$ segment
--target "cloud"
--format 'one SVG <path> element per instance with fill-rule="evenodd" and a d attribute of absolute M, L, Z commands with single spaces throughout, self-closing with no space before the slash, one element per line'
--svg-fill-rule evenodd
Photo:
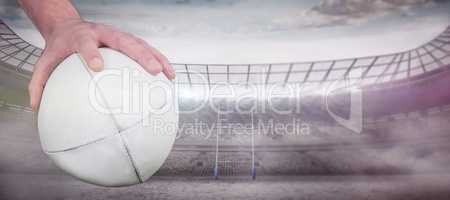
<path fill-rule="evenodd" d="M 308 9 L 290 15 L 275 19 L 274 23 L 280 26 L 312 27 L 318 27 L 344 25 L 348 25 L 361 24 L 369 21 L 370 20 L 393 14 L 397 14 L 405 16 L 411 16 L 416 14 L 412 11 L 416 8 L 433 7 L 440 3 L 450 2 L 447 0 L 322 0 L 317 4 Z"/>

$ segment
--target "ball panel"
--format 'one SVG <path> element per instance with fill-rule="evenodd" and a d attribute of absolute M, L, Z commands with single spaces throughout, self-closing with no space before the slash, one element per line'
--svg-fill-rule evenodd
<path fill-rule="evenodd" d="M 99 113 L 93 106 L 89 98 L 89 85 L 91 80 L 91 76 L 85 68 L 79 56 L 75 54 L 66 59 L 54 70 L 47 83 L 44 90 L 38 116 L 38 127 L 42 146 L 45 151 L 59 151 L 71 148 L 91 142 L 112 135 L 118 131 L 111 117 L 106 113 Z"/>
<path fill-rule="evenodd" d="M 139 183 L 139 180 L 132 164 L 129 156 L 119 135 L 117 134 L 100 141 L 84 146 L 72 150 L 54 153 L 48 153 L 49 157 L 53 160 L 56 165 L 70 174 L 86 182 L 104 186 L 124 186 Z"/>
<path fill-rule="evenodd" d="M 139 78 L 142 74 L 140 65 L 126 56 L 114 50 L 103 48 L 99 50 L 104 60 L 104 70 L 100 72 L 91 72 L 94 77 L 101 77 L 97 83 L 100 92 L 101 92 L 110 111 L 114 112 L 113 116 L 117 127 L 120 131 L 126 129 L 139 122 L 142 118 L 143 113 L 141 113 L 140 104 L 141 97 L 139 97 L 140 89 L 137 87 L 133 88 L 133 84 L 137 83 L 131 81 L 136 81 L 134 75 L 138 75 Z"/>
<path fill-rule="evenodd" d="M 136 62 L 124 55 L 116 51 L 109 49 L 99 49 L 105 61 L 105 70 L 101 72 L 91 72 L 94 77 L 96 76 L 103 77 L 97 82 L 99 91 L 105 99 L 106 104 L 115 112 L 111 115 L 114 117 L 116 124 L 124 139 L 134 160 L 135 166 L 138 170 L 142 180 L 146 180 L 159 169 L 167 157 L 173 145 L 175 139 L 178 126 L 178 109 L 177 98 L 174 85 L 162 74 L 155 76 L 149 74 Z M 167 127 L 173 128 L 166 131 Z"/>
<path fill-rule="evenodd" d="M 90 71 L 78 55 L 72 55 L 57 67 L 44 91 L 45 100 L 41 105 L 38 124 L 43 148 L 51 158 L 61 169 L 82 180 L 99 185 L 110 186 L 121 186 L 135 184 L 147 179 L 157 171 L 166 159 L 174 143 L 178 126 L 178 106 L 173 83 L 167 80 L 164 75 L 152 76 L 146 72 L 134 61 L 121 53 L 108 49 L 99 49 L 105 61 L 105 70 L 99 73 Z M 136 81 L 140 83 L 137 88 L 133 85 L 123 88 L 123 80 Z M 128 94 L 129 111 L 122 109 L 124 97 Z M 94 94 L 95 106 L 93 106 L 91 90 L 94 87 Z M 143 103 L 151 104 L 151 109 L 144 108 Z M 128 71 L 129 79 L 123 77 Z M 103 109 L 103 113 L 98 111 L 99 107 Z M 135 105 L 142 106 L 136 109 Z M 159 85 L 164 87 L 152 87 Z"/>
<path fill-rule="evenodd" d="M 139 124 L 121 133 L 129 149 L 129 151 L 134 161 L 135 167 L 139 170 L 139 174 L 142 180 L 146 180 L 154 174 L 162 165 L 168 156 L 175 140 L 178 127 L 178 115 L 174 112 L 169 112 L 163 115 L 159 115 L 148 118 L 148 124 Z"/>
<path fill-rule="evenodd" d="M 117 51 L 103 48 L 100 52 L 105 60 L 104 65 L 104 71 L 100 72 L 91 72 L 94 77 L 101 77 L 97 83 L 100 92 L 103 96 L 107 105 L 113 113 L 114 118 L 119 130 L 125 130 L 137 124 L 144 118 L 148 118 L 151 112 L 172 107 L 175 103 L 175 92 L 173 83 L 162 74 L 156 76 L 152 76 L 147 72 L 137 63 L 133 60 Z"/>

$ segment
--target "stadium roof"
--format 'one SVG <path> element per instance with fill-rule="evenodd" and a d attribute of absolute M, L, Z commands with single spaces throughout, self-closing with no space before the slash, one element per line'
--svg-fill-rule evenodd
<path fill-rule="evenodd" d="M 281 84 L 300 84 L 319 85 L 345 79 L 350 80 L 357 80 L 360 85 L 371 85 L 400 80 L 404 80 L 437 70 L 447 69 L 450 63 L 450 26 L 433 40 L 414 49 L 390 54 L 353 58 L 304 62 L 278 63 L 244 64 L 194 64 L 172 63 L 177 72 L 177 83 L 187 85 L 206 85 L 210 86 L 224 83 L 232 85 L 258 85 Z M 10 68 L 29 77 L 32 73 L 33 67 L 43 50 L 22 39 L 11 29 L 4 22 L 0 21 L 0 62 Z"/>

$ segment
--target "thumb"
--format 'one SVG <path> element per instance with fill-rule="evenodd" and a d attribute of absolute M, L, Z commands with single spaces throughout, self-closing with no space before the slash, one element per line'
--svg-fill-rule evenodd
<path fill-rule="evenodd" d="M 56 66 L 62 59 L 62 57 L 51 51 L 47 49 L 43 51 L 42 55 L 37 62 L 33 70 L 32 78 L 28 86 L 28 88 L 30 99 L 30 106 L 35 112 L 39 107 L 44 87 L 51 73 Z"/>
<path fill-rule="evenodd" d="M 93 41 L 85 41 L 80 47 L 78 51 L 88 65 L 90 69 L 97 72 L 102 70 L 103 68 L 103 60 L 101 55 L 98 49 L 97 44 Z"/>

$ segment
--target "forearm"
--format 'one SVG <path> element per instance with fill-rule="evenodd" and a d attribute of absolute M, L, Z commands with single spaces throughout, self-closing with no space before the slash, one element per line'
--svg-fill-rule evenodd
<path fill-rule="evenodd" d="M 52 32 L 54 28 L 59 22 L 69 20 L 79 20 L 80 17 L 77 11 L 74 7 L 69 0 L 19 0 L 20 5 L 31 19 L 46 40 Z"/>

